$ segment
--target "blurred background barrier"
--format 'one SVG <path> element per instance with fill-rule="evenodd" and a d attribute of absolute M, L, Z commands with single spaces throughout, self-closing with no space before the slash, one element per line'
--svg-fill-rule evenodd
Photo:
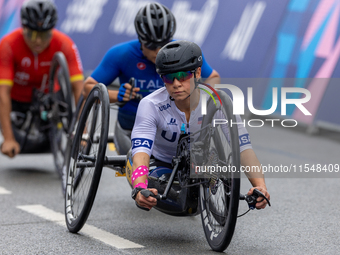
<path fill-rule="evenodd" d="M 321 126 L 340 131 L 340 99 L 340 86 L 338 82 L 340 71 L 339 61 L 340 53 L 340 2 L 336 0 L 244 0 L 240 1 L 220 0 L 159 0 L 159 2 L 169 7 L 175 15 L 177 22 L 177 30 L 174 38 L 194 41 L 201 46 L 206 58 L 214 69 L 220 73 L 223 82 L 236 85 L 246 93 L 248 87 L 254 87 L 254 105 L 259 109 L 269 109 L 272 104 L 272 87 L 279 89 L 286 86 L 304 88 L 311 92 L 311 100 L 304 105 L 313 115 L 307 117 L 297 108 L 292 105 L 287 110 L 287 114 L 284 118 L 292 118 L 311 127 Z M 141 6 L 151 1 L 138 0 L 54 0 L 58 8 L 59 18 L 57 28 L 70 36 L 77 45 L 83 62 L 85 74 L 89 74 L 99 63 L 107 50 L 113 45 L 137 38 L 133 23 L 135 15 Z M 0 38 L 20 25 L 20 10 L 23 0 L 0 0 Z M 302 94 L 290 93 L 289 98 L 299 98 Z M 280 111 L 279 106 L 277 116 Z"/>

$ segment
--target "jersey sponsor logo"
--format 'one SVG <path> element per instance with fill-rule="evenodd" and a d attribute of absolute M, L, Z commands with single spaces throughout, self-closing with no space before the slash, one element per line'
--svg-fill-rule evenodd
<path fill-rule="evenodd" d="M 132 140 L 132 149 L 136 148 L 143 147 L 150 149 L 151 149 L 153 142 L 153 141 L 149 139 L 139 138 L 135 138 L 133 139 Z"/>
<path fill-rule="evenodd" d="M 40 66 L 50 66 L 51 62 L 49 61 L 47 62 L 42 62 L 41 61 Z"/>
<path fill-rule="evenodd" d="M 171 118 L 170 122 L 166 124 L 169 125 L 176 125 L 177 127 L 178 123 L 177 125 L 176 120 L 177 119 Z"/>
<path fill-rule="evenodd" d="M 24 57 L 21 62 L 21 66 L 24 67 L 30 67 L 31 65 L 31 59 L 28 57 Z"/>
<path fill-rule="evenodd" d="M 160 106 L 159 109 L 161 111 L 166 110 L 170 107 L 172 106 L 168 103 L 168 104 Z"/>
<path fill-rule="evenodd" d="M 30 76 L 30 74 L 23 72 L 16 72 L 15 74 L 15 78 L 21 80 L 29 80 Z"/>
<path fill-rule="evenodd" d="M 138 62 L 140 63 L 137 63 L 137 68 L 140 70 L 144 70 L 146 68 L 146 64 L 142 62 Z"/>
<path fill-rule="evenodd" d="M 171 138 L 167 138 L 166 135 L 167 131 L 163 130 L 161 134 L 162 137 L 166 140 L 170 142 L 174 142 L 176 141 L 177 133 L 178 132 L 175 132 L 173 133 Z"/>
<path fill-rule="evenodd" d="M 249 134 L 246 134 L 239 136 L 239 139 L 240 147 L 251 143 Z"/>

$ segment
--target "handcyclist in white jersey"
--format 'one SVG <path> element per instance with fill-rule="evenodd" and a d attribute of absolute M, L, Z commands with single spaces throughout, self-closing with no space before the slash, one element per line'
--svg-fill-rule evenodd
<path fill-rule="evenodd" d="M 156 60 L 156 66 L 157 70 L 165 84 L 165 87 L 158 90 L 143 98 L 139 105 L 135 122 L 132 134 L 132 151 L 133 161 L 131 182 L 133 186 L 132 196 L 139 206 L 150 209 L 157 204 L 157 199 L 150 196 L 146 198 L 138 191 L 148 188 L 148 181 L 150 157 L 159 162 L 164 162 L 163 166 L 171 166 L 171 161 L 176 152 L 179 136 L 182 130 L 192 133 L 199 130 L 200 126 L 197 124 L 197 120 L 202 117 L 200 104 L 201 104 L 200 90 L 196 89 L 197 83 L 201 76 L 202 56 L 201 49 L 194 43 L 186 41 L 176 41 L 169 43 L 159 50 Z M 245 167 L 257 166 L 258 169 L 262 169 L 260 163 L 252 149 L 248 133 L 245 127 L 239 125 L 240 147 L 241 165 Z M 247 176 L 253 187 L 249 190 L 248 195 L 251 195 L 255 188 L 262 192 L 270 200 L 270 196 L 267 190 L 263 174 L 248 172 Z M 262 209 L 266 207 L 267 202 L 259 198 L 255 208 Z M 151 188 L 150 191 L 157 195 L 159 191 Z M 240 116 L 237 116 L 237 122 L 241 122 Z"/>

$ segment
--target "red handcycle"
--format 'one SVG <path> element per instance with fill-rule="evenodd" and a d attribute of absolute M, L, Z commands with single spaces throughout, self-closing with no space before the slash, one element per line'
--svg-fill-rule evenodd
<path fill-rule="evenodd" d="M 56 52 L 52 60 L 49 73 L 48 88 L 34 89 L 33 94 L 32 102 L 27 108 L 20 111 L 11 111 L 11 119 L 14 136 L 19 143 L 21 148 L 20 154 L 53 153 L 55 166 L 58 175 L 62 177 L 66 147 L 72 121 L 74 121 L 75 109 L 72 99 L 70 79 L 68 67 L 66 59 L 62 52 Z M 60 90 L 56 91 L 56 86 L 60 86 Z"/>

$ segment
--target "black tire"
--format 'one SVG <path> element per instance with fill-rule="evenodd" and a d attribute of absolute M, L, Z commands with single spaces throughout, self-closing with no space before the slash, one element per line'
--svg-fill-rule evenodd
<path fill-rule="evenodd" d="M 70 232 L 77 233 L 84 225 L 89 215 L 96 195 L 102 171 L 106 151 L 108 135 L 109 121 L 109 99 L 106 87 L 102 84 L 97 84 L 91 91 L 86 101 L 80 117 L 72 147 L 70 161 L 67 173 L 67 180 L 65 200 L 65 216 L 67 226 Z M 95 161 L 91 167 L 77 167 L 77 163 L 91 163 L 91 160 Z"/>
<path fill-rule="evenodd" d="M 203 161 L 206 166 L 218 164 L 221 167 L 226 166 L 233 170 L 222 174 L 209 175 L 205 178 L 210 182 L 200 186 L 200 202 L 202 223 L 207 241 L 213 250 L 221 252 L 227 248 L 231 241 L 236 224 L 240 192 L 240 154 L 238 129 L 236 124 L 231 126 L 227 124 L 213 126 L 212 124 L 214 119 L 226 119 L 230 123 L 236 123 L 236 118 L 232 113 L 233 111 L 232 102 L 229 96 L 223 91 L 217 91 L 222 101 L 222 107 L 218 109 L 210 98 L 207 105 L 207 112 L 202 121 L 202 128 L 211 124 L 211 128 L 204 129 L 200 135 L 200 139 L 205 143 L 204 155 L 206 155 Z M 217 97 L 215 96 L 216 101 L 218 101 Z"/>
<path fill-rule="evenodd" d="M 51 115 L 49 118 L 51 122 L 50 135 L 51 150 L 53 154 L 56 170 L 60 178 L 62 179 L 62 171 L 65 159 L 65 155 L 67 148 L 69 127 L 72 120 L 74 109 L 71 98 L 71 90 L 70 77 L 66 58 L 62 52 L 57 52 L 52 59 L 49 76 L 49 90 L 51 101 Z M 55 92 L 55 80 L 57 80 L 60 87 L 60 92 Z"/>

